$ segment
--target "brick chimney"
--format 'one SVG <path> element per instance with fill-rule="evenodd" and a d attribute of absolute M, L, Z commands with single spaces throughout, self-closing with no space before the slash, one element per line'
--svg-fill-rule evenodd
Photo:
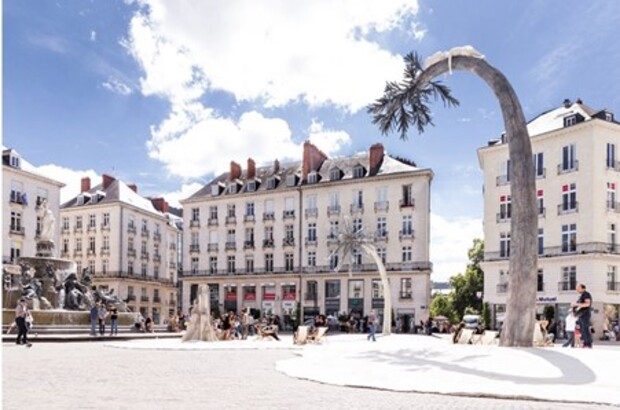
<path fill-rule="evenodd" d="M 276 159 L 274 162 L 273 167 L 273 173 L 276 174 L 280 169 L 280 165 L 279 160 Z"/>
<path fill-rule="evenodd" d="M 382 163 L 384 155 L 384 146 L 380 143 L 376 143 L 369 148 L 369 175 L 376 175 Z"/>
<path fill-rule="evenodd" d="M 90 190 L 91 188 L 91 181 L 89 177 L 83 177 L 81 180 L 81 192 L 85 192 Z"/>
<path fill-rule="evenodd" d="M 324 161 L 328 158 L 325 154 L 314 145 L 308 141 L 305 141 L 303 147 L 302 170 L 302 181 L 306 181 L 307 177 L 310 172 L 318 170 L 322 165 Z"/>
<path fill-rule="evenodd" d="M 127 184 L 127 185 L 130 189 L 136 193 L 138 192 L 138 189 L 136 184 L 134 183 L 130 184 Z"/>
<path fill-rule="evenodd" d="M 166 200 L 162 197 L 157 197 L 159 198 L 152 198 L 151 201 L 154 207 L 159 211 L 163 213 L 167 213 L 169 210 L 169 205 Z"/>
<path fill-rule="evenodd" d="M 109 175 L 105 174 L 103 174 L 102 177 L 102 182 L 103 190 L 106 190 L 115 179 L 115 178 Z"/>
<path fill-rule="evenodd" d="M 230 165 L 230 172 L 229 176 L 230 180 L 240 179 L 241 175 L 241 166 L 237 163 L 231 160 Z"/>
<path fill-rule="evenodd" d="M 247 173 L 247 179 L 254 179 L 256 176 L 256 167 L 255 162 L 252 158 L 248 158 L 247 163 L 247 170 L 246 175 Z"/>

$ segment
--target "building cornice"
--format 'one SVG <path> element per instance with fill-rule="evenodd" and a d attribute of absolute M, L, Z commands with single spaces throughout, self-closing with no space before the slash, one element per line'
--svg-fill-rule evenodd
<path fill-rule="evenodd" d="M 28 177 L 50 184 L 57 186 L 59 188 L 65 187 L 65 184 L 61 182 L 52 179 L 33 172 L 27 171 L 23 169 L 13 167 L 3 164 L 3 168 L 4 172 L 11 171 L 17 174 L 21 174 L 26 177 Z"/>
<path fill-rule="evenodd" d="M 60 207 L 60 215 L 64 212 L 73 212 L 99 210 L 104 210 L 115 206 L 124 207 L 132 210 L 142 215 L 145 215 L 154 218 L 159 219 L 171 228 L 175 230 L 179 229 L 168 224 L 168 219 L 166 216 L 152 213 L 140 208 L 122 201 L 111 201 L 102 203 L 73 206 L 64 208 Z"/>

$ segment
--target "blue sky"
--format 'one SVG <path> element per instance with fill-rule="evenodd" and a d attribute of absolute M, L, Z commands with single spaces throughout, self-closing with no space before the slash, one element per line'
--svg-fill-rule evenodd
<path fill-rule="evenodd" d="M 400 55 L 414 49 L 424 56 L 459 45 L 472 44 L 508 76 L 519 96 L 527 118 L 558 105 L 565 98 L 582 98 L 587 105 L 620 112 L 620 2 L 521 1 L 508 3 L 492 1 L 413 2 L 396 0 L 372 2 L 342 0 L 301 6 L 276 1 L 262 7 L 253 1 L 239 4 L 179 1 L 173 10 L 151 0 L 138 3 L 117 1 L 3 2 L 3 60 L 4 66 L 3 125 L 4 145 L 14 147 L 28 160 L 55 177 L 70 183 L 67 195 L 76 189 L 79 175 L 109 173 L 138 184 L 142 194 L 168 194 L 172 200 L 184 197 L 233 159 L 244 161 L 249 154 L 263 162 L 274 157 L 296 156 L 302 141 L 308 137 L 335 156 L 364 150 L 375 141 L 382 141 L 390 153 L 408 157 L 436 171 L 432 194 L 433 232 L 432 254 L 438 280 L 463 269 L 466 248 L 473 236 L 481 234 L 482 196 L 476 149 L 501 132 L 502 122 L 495 99 L 481 80 L 459 72 L 444 79 L 462 103 L 456 110 L 434 106 L 435 125 L 423 135 L 412 134 L 408 141 L 400 141 L 396 135 L 381 137 L 362 108 L 380 94 L 383 81 L 400 77 Z"/>

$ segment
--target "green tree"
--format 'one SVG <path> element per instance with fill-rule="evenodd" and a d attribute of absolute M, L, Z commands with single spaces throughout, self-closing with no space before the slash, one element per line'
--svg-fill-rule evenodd
<path fill-rule="evenodd" d="M 489 304 L 487 302 L 483 303 L 482 312 L 482 318 L 484 325 L 485 329 L 490 329 L 491 327 L 491 312 Z"/>
<path fill-rule="evenodd" d="M 441 316 L 445 316 L 453 323 L 459 321 L 453 307 L 451 295 L 438 293 L 434 295 L 430 305 L 430 312 L 432 317 Z"/>
<path fill-rule="evenodd" d="M 450 278 L 450 282 L 453 289 L 452 298 L 453 307 L 459 319 L 465 314 L 466 309 L 470 308 L 478 312 L 482 311 L 482 300 L 478 296 L 478 292 L 483 292 L 483 285 L 484 275 L 479 263 L 484 259 L 484 242 L 480 239 L 474 239 L 472 247 L 468 251 L 469 262 L 466 269 L 465 273 L 460 273 Z"/>

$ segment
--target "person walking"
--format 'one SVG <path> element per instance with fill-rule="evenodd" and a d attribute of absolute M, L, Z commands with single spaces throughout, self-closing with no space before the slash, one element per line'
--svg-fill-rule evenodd
<path fill-rule="evenodd" d="M 580 328 L 581 338 L 582 339 L 584 348 L 592 348 L 592 338 L 590 329 L 592 298 L 585 285 L 581 283 L 576 286 L 576 291 L 580 294 L 577 302 L 570 304 L 576 309 L 576 313 L 578 317 L 578 323 Z"/>
<path fill-rule="evenodd" d="M 94 304 L 93 305 L 90 310 L 90 314 L 91 330 L 90 335 L 92 336 L 96 336 L 96 326 L 98 318 L 99 307 L 99 303 L 98 302 Z"/>
<path fill-rule="evenodd" d="M 375 334 L 376 332 L 377 316 L 375 310 L 373 309 L 368 316 L 368 320 L 367 318 L 368 323 L 369 333 L 367 337 L 367 340 L 371 341 L 376 342 Z"/>
<path fill-rule="evenodd" d="M 111 331 L 110 336 L 117 335 L 118 333 L 118 312 L 116 307 L 113 307 L 111 311 L 110 317 L 111 319 Z"/>
<path fill-rule="evenodd" d="M 99 331 L 100 336 L 103 336 L 105 333 L 105 322 L 108 315 L 108 313 L 105 304 L 101 303 L 98 311 Z"/>
<path fill-rule="evenodd" d="M 33 346 L 28 341 L 27 337 L 28 329 L 26 321 L 27 316 L 30 314 L 28 309 L 27 302 L 25 298 L 21 298 L 18 303 L 15 310 L 15 323 L 18 329 L 18 333 L 16 341 L 16 345 L 24 344 L 29 347 Z"/>
<path fill-rule="evenodd" d="M 575 328 L 577 319 L 573 312 L 572 308 L 568 313 L 565 320 L 565 330 L 567 337 L 567 341 L 561 346 L 566 347 L 575 347 Z"/>

